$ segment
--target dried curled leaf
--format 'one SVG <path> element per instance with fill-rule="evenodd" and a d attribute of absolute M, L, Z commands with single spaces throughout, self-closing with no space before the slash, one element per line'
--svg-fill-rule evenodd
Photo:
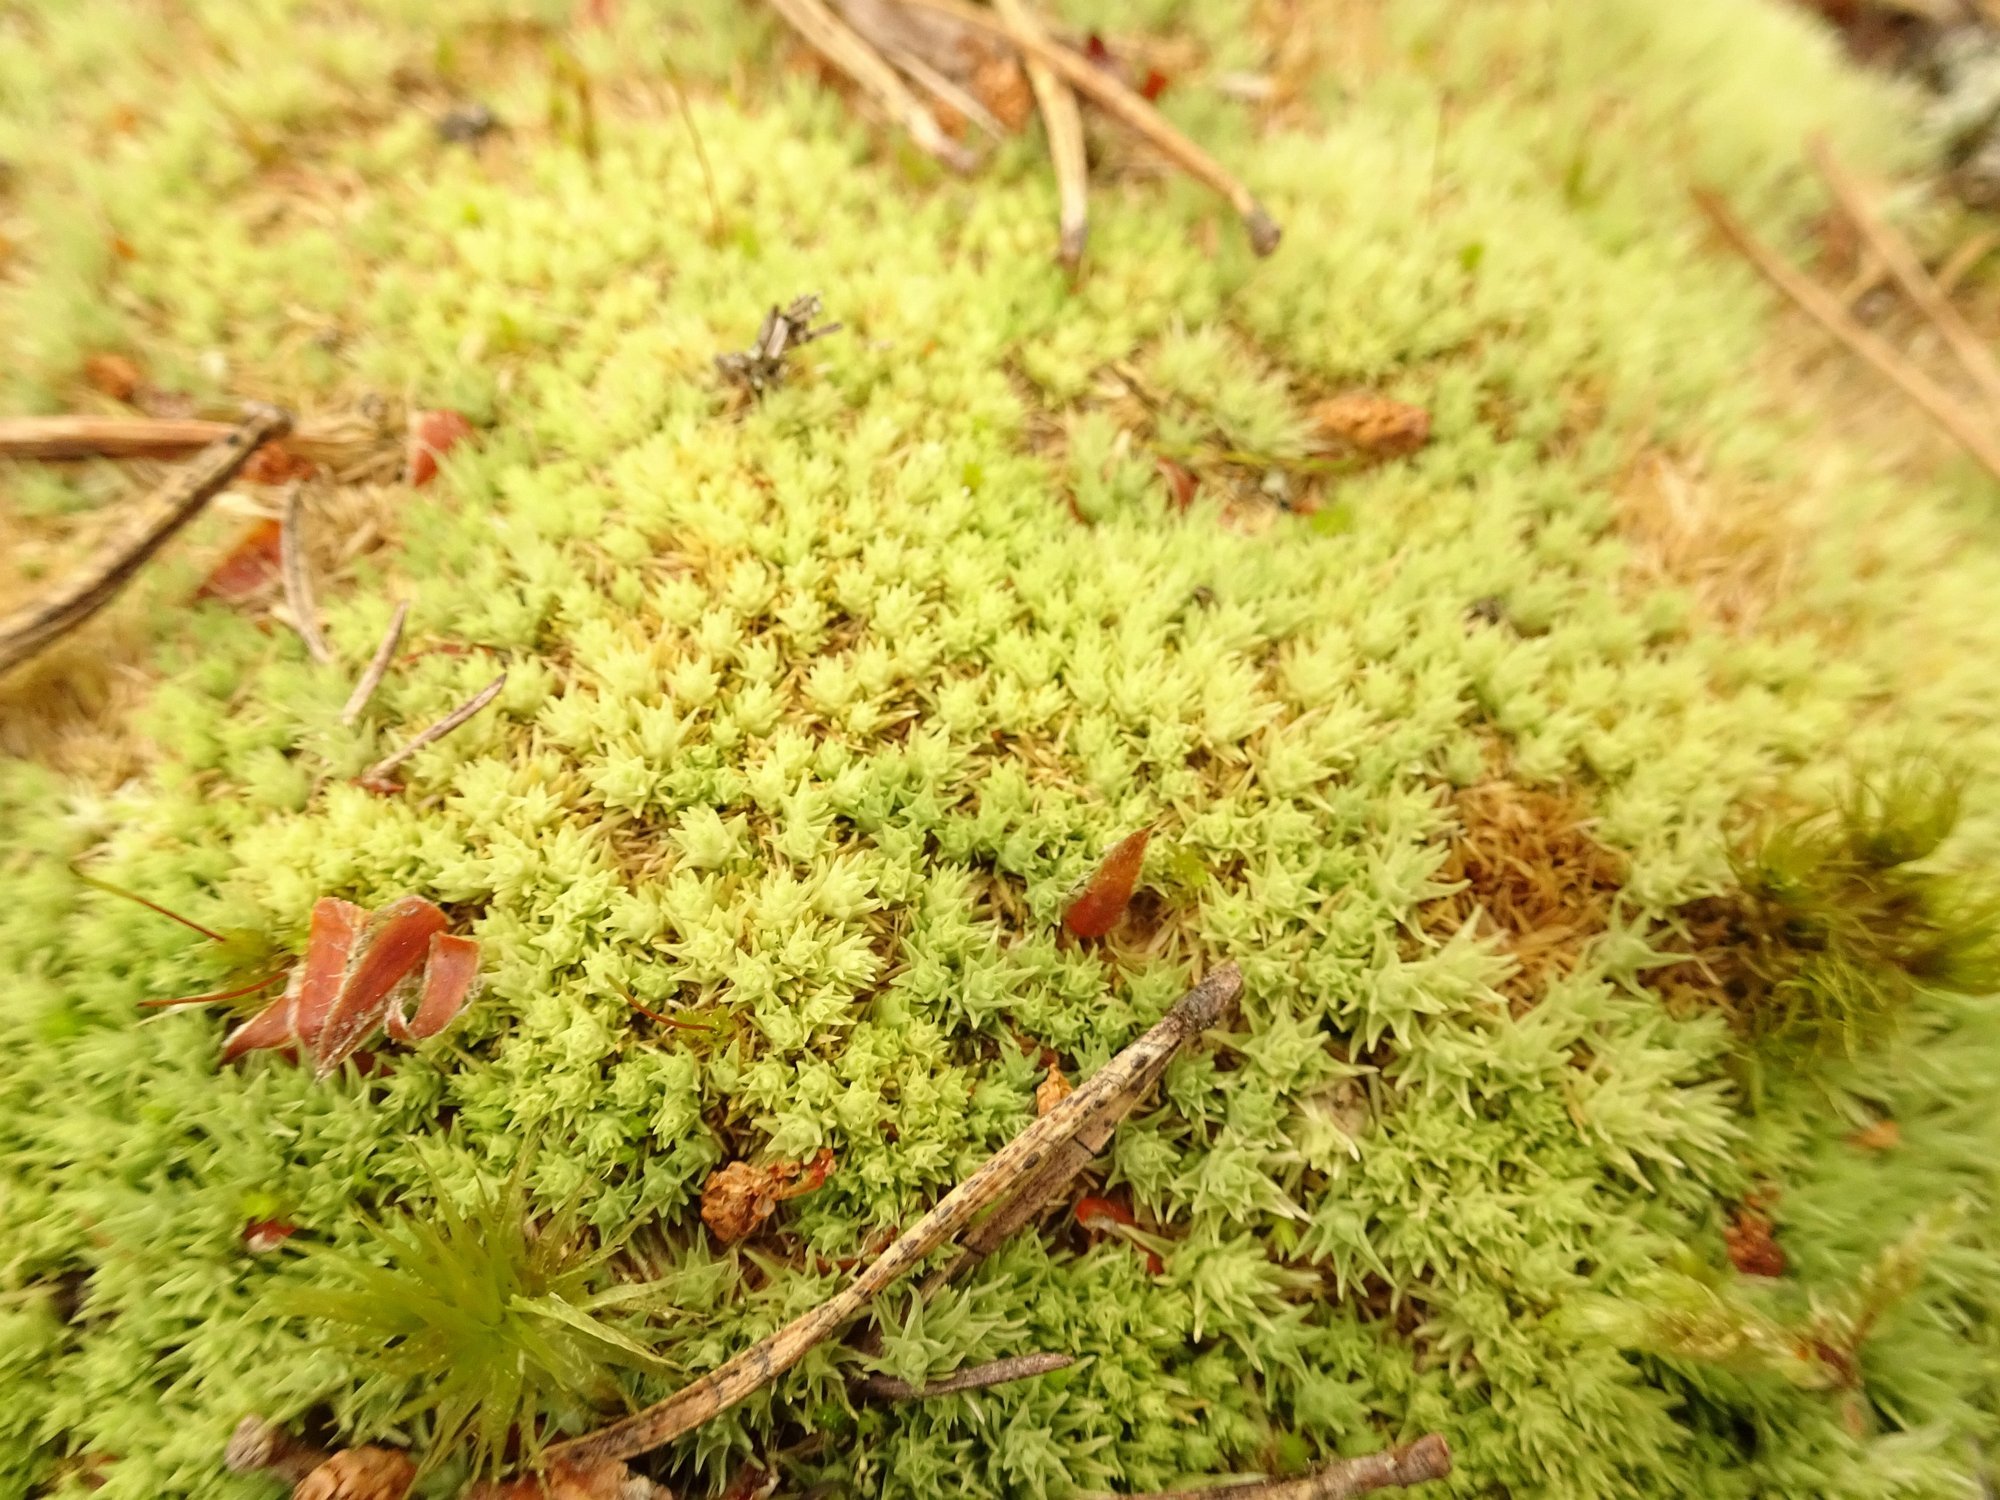
<path fill-rule="evenodd" d="M 1146 828 L 1128 836 L 1115 845 L 1067 908 L 1063 924 L 1073 935 L 1088 939 L 1101 938 L 1115 926 L 1129 905 L 1144 858 L 1151 830 Z"/>
<path fill-rule="evenodd" d="M 110 353 L 101 353 L 90 356 L 85 362 L 83 372 L 86 383 L 95 390 L 117 401 L 130 402 L 141 384 L 142 376 L 136 364 L 126 356 Z"/>
<path fill-rule="evenodd" d="M 378 1447 L 366 1446 L 335 1452 L 297 1484 L 292 1500 L 402 1500 L 414 1482 L 416 1467 L 407 1454 Z"/>
<path fill-rule="evenodd" d="M 1036 1112 L 1038 1117 L 1045 1116 L 1061 1103 L 1073 1090 L 1073 1086 L 1056 1063 L 1050 1063 L 1045 1078 L 1037 1088 L 1035 1094 Z"/>
<path fill-rule="evenodd" d="M 202 582 L 194 596 L 197 600 L 214 599 L 227 603 L 239 603 L 258 595 L 273 586 L 279 579 L 281 525 L 276 519 L 262 519 L 251 523 L 231 549 Z"/>
<path fill-rule="evenodd" d="M 1431 415 L 1425 408 L 1369 392 L 1350 392 L 1322 400 L 1312 408 L 1312 420 L 1322 436 L 1372 456 L 1389 457 L 1406 455 L 1426 445 L 1431 435 Z"/>
<path fill-rule="evenodd" d="M 710 1176 L 702 1191 L 701 1217 L 712 1233 L 723 1243 L 735 1243 L 756 1231 L 781 1201 L 813 1191 L 823 1184 L 833 1167 L 833 1152 L 824 1148 L 809 1162 L 776 1162 L 760 1165 L 740 1161 L 729 1163 Z"/>
<path fill-rule="evenodd" d="M 474 430 L 469 420 L 456 410 L 416 410 L 409 413 L 406 455 L 406 479 L 412 486 L 420 487 L 430 482 L 437 474 L 440 459 L 459 443 L 471 437 Z"/>
<path fill-rule="evenodd" d="M 555 1463 L 544 1473 L 495 1482 L 482 1482 L 469 1492 L 466 1500 L 672 1500 L 671 1492 L 642 1475 L 635 1474 L 620 1461 L 601 1461 L 587 1464 Z"/>
<path fill-rule="evenodd" d="M 1784 1275 L 1788 1266 L 1787 1256 L 1773 1238 L 1774 1221 L 1758 1206 L 1757 1200 L 1750 1200 L 1740 1206 L 1733 1220 L 1725 1229 L 1725 1242 L 1729 1258 L 1738 1271 L 1746 1275 L 1777 1277 Z"/>

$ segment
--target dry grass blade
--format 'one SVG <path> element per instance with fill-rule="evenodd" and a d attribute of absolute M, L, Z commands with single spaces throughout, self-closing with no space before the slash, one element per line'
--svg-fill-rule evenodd
<path fill-rule="evenodd" d="M 1857 322 L 1833 296 L 1752 237 L 1717 194 L 1697 189 L 1695 200 L 1719 230 L 1771 283 L 1824 328 L 1896 386 L 1974 457 L 1996 480 L 2000 480 L 2000 443 L 1992 429 L 1890 346 Z"/>
<path fill-rule="evenodd" d="M 1980 392 L 1995 422 L 2000 424 L 2000 365 L 1954 304 L 1944 295 L 1904 236 L 1875 211 L 1855 179 L 1836 158 L 1824 139 L 1813 141 L 1810 150 L 1815 165 L 1837 202 L 1912 302 L 1932 322 Z"/>
<path fill-rule="evenodd" d="M 767 0 L 771 7 L 811 46 L 875 100 L 908 132 L 919 148 L 956 171 L 969 171 L 973 164 L 971 156 L 945 133 L 927 107 L 910 91 L 887 60 L 872 45 L 818 0 Z"/>
<path fill-rule="evenodd" d="M 992 1387 L 1038 1376 L 1068 1367 L 1075 1363 L 1074 1356 L 1051 1353 L 1037 1353 L 1005 1358 L 965 1369 L 937 1381 L 919 1385 L 886 1375 L 868 1375 L 855 1382 L 858 1387 L 873 1396 L 891 1400 L 927 1400 Z"/>
<path fill-rule="evenodd" d="M 2000 230 L 1984 229 L 1973 234 L 1963 241 L 1939 269 L 1935 279 L 1940 293 L 1950 296 L 1973 268 L 2000 247 Z"/>
<path fill-rule="evenodd" d="M 984 1208 L 1007 1197 L 1095 1116 L 1107 1099 L 1130 1091 L 1134 1078 L 1155 1070 L 1192 1037 L 1216 1022 L 1241 991 L 1241 974 L 1232 964 L 1214 971 L 1179 1000 L 1155 1026 L 1123 1050 L 1053 1110 L 1035 1121 L 970 1175 L 837 1294 L 661 1402 L 590 1434 L 551 1447 L 550 1460 L 580 1464 L 634 1457 L 681 1436 L 763 1387 L 792 1366 L 928 1255 L 967 1229 Z"/>
<path fill-rule="evenodd" d="M 974 96 L 909 49 L 895 49 L 887 54 L 893 63 L 940 103 L 970 121 L 997 141 L 1006 135 L 1005 128 L 989 109 Z"/>
<path fill-rule="evenodd" d="M 1281 237 L 1281 227 L 1241 182 L 1206 151 L 1175 128 L 1152 105 L 1118 79 L 1083 56 L 1041 34 L 1017 32 L 994 13 L 959 0 L 905 0 L 909 4 L 949 16 L 1019 47 L 1026 55 L 1043 60 L 1077 90 L 1159 150 L 1176 165 L 1226 198 L 1243 219 L 1254 250 L 1261 256 L 1275 251 Z"/>
<path fill-rule="evenodd" d="M 370 767 L 360 779 L 364 784 L 385 781 L 391 773 L 422 749 L 442 738 L 461 726 L 494 700 L 505 686 L 506 674 L 502 673 L 472 698 L 415 736 L 401 748 Z"/>
<path fill-rule="evenodd" d="M 390 624 L 379 646 L 342 710 L 341 721 L 343 725 L 353 725 L 378 688 L 392 662 L 404 628 L 409 610 L 409 601 L 398 602 Z"/>
<path fill-rule="evenodd" d="M 313 660 L 322 664 L 331 662 L 333 657 L 319 626 L 302 535 L 302 506 L 300 485 L 294 483 L 287 487 L 280 537 L 280 561 L 287 607 L 293 627 L 300 636 Z"/>
<path fill-rule="evenodd" d="M 1037 21 L 1020 0 L 995 0 L 995 12 L 1002 18 L 1023 55 L 1023 61 L 1043 121 L 1058 186 L 1059 206 L 1059 260 L 1072 270 L 1080 265 L 1088 234 L 1088 182 L 1081 114 L 1074 93 L 1035 49 L 1035 41 L 1048 42 Z"/>
<path fill-rule="evenodd" d="M 291 417 L 280 408 L 251 406 L 244 420 L 170 477 L 140 505 L 135 515 L 49 596 L 0 619 L 0 672 L 28 659 L 102 609 L 176 532 L 193 519 L 213 496 L 224 488 L 261 444 L 290 430 Z"/>
<path fill-rule="evenodd" d="M 1262 1480 L 1186 1490 L 1127 1496 L 1120 1500 L 1343 1500 L 1389 1488 L 1407 1487 L 1449 1477 L 1453 1467 L 1446 1440 L 1436 1434 L 1428 1434 L 1405 1446 L 1341 1461 L 1298 1478 Z"/>

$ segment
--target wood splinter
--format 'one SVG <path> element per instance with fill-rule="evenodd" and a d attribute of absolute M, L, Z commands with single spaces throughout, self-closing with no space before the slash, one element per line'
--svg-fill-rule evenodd
<path fill-rule="evenodd" d="M 250 405 L 242 422 L 170 476 L 140 504 L 129 521 L 48 596 L 0 619 L 0 672 L 29 659 L 100 611 L 124 588 L 154 554 L 200 513 L 210 499 L 226 487 L 259 446 L 290 431 L 292 417 L 280 407 Z"/>
<path fill-rule="evenodd" d="M 1075 94 L 1038 51 L 1035 44 L 1049 41 L 1023 0 L 994 0 L 994 9 L 1008 27 L 1013 41 L 1020 51 L 1044 126 L 1058 188 L 1059 216 L 1058 256 L 1062 264 L 1073 272 L 1080 266 L 1088 235 L 1088 185 L 1083 126 Z"/>
<path fill-rule="evenodd" d="M 906 131 L 921 149 L 953 170 L 967 173 L 974 164 L 972 156 L 945 132 L 927 106 L 905 84 L 889 61 L 867 40 L 819 0 L 767 0 L 770 6 L 809 45 L 881 106 Z"/>
<path fill-rule="evenodd" d="M 299 484 L 295 481 L 287 487 L 280 536 L 280 565 L 290 622 L 314 661 L 323 664 L 330 663 L 334 658 L 318 623 L 316 603 L 311 586 L 302 532 L 302 505 Z"/>
<path fill-rule="evenodd" d="M 835 1295 L 664 1400 L 594 1432 L 551 1446 L 549 1460 L 582 1465 L 636 1457 L 689 1432 L 776 1379 L 938 1248 L 965 1232 L 986 1207 L 1007 1203 L 1045 1178 L 1051 1160 L 1069 1161 L 1063 1154 L 1080 1131 L 1102 1125 L 1106 1109 L 1119 1100 L 1136 1100 L 1142 1079 L 1155 1078 L 1185 1043 L 1218 1022 L 1242 991 L 1241 973 L 1232 963 L 1214 970 L 1184 996 L 1154 1026 L 1118 1054 L 1049 1113 L 1036 1120 L 962 1182 Z"/>
<path fill-rule="evenodd" d="M 1345 1500 L 1384 1489 L 1408 1487 L 1446 1478 L 1452 1471 L 1452 1459 L 1446 1441 L 1434 1432 L 1401 1447 L 1338 1461 L 1308 1475 L 1286 1479 L 1266 1479 L 1201 1488 L 1125 1496 L 1118 1500 Z"/>
<path fill-rule="evenodd" d="M 403 632 L 410 606 L 408 600 L 398 602 L 388 628 L 379 646 L 342 710 L 340 720 L 343 725 L 353 725 L 372 698 L 392 663 Z"/>

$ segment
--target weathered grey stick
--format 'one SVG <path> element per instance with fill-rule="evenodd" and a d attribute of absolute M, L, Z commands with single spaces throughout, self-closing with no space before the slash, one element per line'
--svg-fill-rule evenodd
<path fill-rule="evenodd" d="M 292 624 L 313 660 L 322 664 L 332 661 L 332 653 L 319 626 L 316 602 L 311 585 L 302 529 L 303 523 L 299 484 L 295 480 L 287 487 L 280 537 L 280 562 L 288 613 L 292 616 Z"/>
<path fill-rule="evenodd" d="M 1078 1129 L 1090 1123 L 1105 1100 L 1131 1092 L 1135 1080 L 1155 1070 L 1193 1037 L 1216 1022 L 1241 992 L 1241 972 L 1233 965 L 1223 965 L 1185 994 L 1158 1023 L 1117 1055 L 1048 1114 L 1036 1120 L 961 1183 L 839 1293 L 663 1401 L 596 1431 L 549 1448 L 549 1459 L 577 1464 L 632 1458 L 679 1437 L 759 1389 L 795 1364 L 886 1288 L 967 1227 L 982 1210 L 1033 1177 Z"/>
<path fill-rule="evenodd" d="M 1022 53 L 1022 58 L 1044 125 L 1057 182 L 1059 202 L 1059 260 L 1073 271 L 1081 262 L 1088 234 L 1088 188 L 1084 137 L 1079 106 L 1070 87 L 1032 46 L 1035 39 L 1046 41 L 1039 24 L 1021 0 L 994 0 L 994 9 L 1011 30 Z"/>
<path fill-rule="evenodd" d="M 290 430 L 291 415 L 276 407 L 255 405 L 248 407 L 244 421 L 173 474 L 141 504 L 134 516 L 48 596 L 0 619 L 0 672 L 25 661 L 91 617 L 109 603 L 166 542 L 193 519 L 214 495 L 222 490 L 260 445 Z"/>
<path fill-rule="evenodd" d="M 1339 1461 L 1307 1475 L 1290 1479 L 1267 1479 L 1195 1489 L 1124 1496 L 1118 1500 L 1345 1500 L 1387 1488 L 1406 1487 L 1448 1477 L 1453 1466 L 1446 1441 L 1438 1434 L 1428 1434 L 1409 1445 Z"/>
<path fill-rule="evenodd" d="M 505 686 L 507 674 L 503 673 L 473 697 L 419 733 L 398 750 L 374 764 L 358 779 L 364 783 L 380 782 L 419 751 L 460 727 L 493 700 Z"/>
<path fill-rule="evenodd" d="M 867 1374 L 854 1383 L 871 1395 L 890 1400 L 927 1400 L 992 1387 L 1034 1377 L 1068 1367 L 1076 1362 L 1073 1356 L 1055 1353 L 1037 1353 L 1001 1359 L 963 1369 L 939 1380 L 919 1385 L 887 1375 Z"/>
<path fill-rule="evenodd" d="M 410 606 L 408 600 L 398 602 L 389 626 L 377 650 L 342 710 L 341 721 L 344 726 L 354 723 L 373 696 L 390 667 L 400 640 Z"/>

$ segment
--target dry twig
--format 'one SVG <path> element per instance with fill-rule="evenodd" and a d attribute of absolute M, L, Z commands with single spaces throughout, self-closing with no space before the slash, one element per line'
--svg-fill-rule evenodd
<path fill-rule="evenodd" d="M 353 725 L 379 686 L 392 662 L 403 631 L 410 605 L 405 599 L 398 602 L 389 626 L 377 650 L 343 708 L 341 718 L 342 725 Z"/>
<path fill-rule="evenodd" d="M 1224 965 L 1181 998 L 1158 1023 L 1110 1061 L 1049 1114 L 1035 1121 L 968 1177 L 833 1297 L 654 1406 L 548 1450 L 550 1460 L 581 1464 L 634 1457 L 675 1439 L 750 1395 L 793 1366 L 881 1292 L 941 1246 L 966 1230 L 983 1209 L 1007 1198 L 1037 1176 L 1046 1162 L 1076 1133 L 1095 1119 L 1108 1100 L 1131 1092 L 1136 1078 L 1153 1075 L 1190 1039 L 1216 1022 L 1241 991 L 1241 975 L 1234 965 Z"/>
<path fill-rule="evenodd" d="M 280 537 L 280 559 L 287 609 L 294 629 L 300 636 L 313 660 L 322 664 L 331 662 L 333 657 L 319 626 L 302 535 L 302 506 L 299 486 L 295 481 L 287 488 Z"/>
<path fill-rule="evenodd" d="M 746 351 L 716 355 L 716 367 L 725 376 L 758 393 L 782 380 L 789 351 L 840 330 L 843 325 L 837 322 L 814 327 L 812 323 L 822 308 L 818 294 L 806 294 L 783 309 L 773 305 L 765 317 L 753 345 Z"/>
<path fill-rule="evenodd" d="M 193 519 L 213 496 L 224 488 L 261 443 L 289 431 L 291 416 L 277 407 L 250 406 L 244 420 L 172 476 L 141 503 L 133 517 L 48 597 L 0 619 L 0 672 L 28 659 L 102 609 L 176 532 Z"/>
<path fill-rule="evenodd" d="M 1162 152 L 1181 169 L 1224 196 L 1243 219 L 1255 253 L 1266 256 L 1277 248 L 1282 230 L 1269 213 L 1233 174 L 1165 119 L 1149 102 L 1104 69 L 1044 34 L 1017 31 L 995 13 L 960 0 L 904 0 L 908 4 L 951 17 L 1018 47 L 1025 55 L 1043 60 L 1072 86 Z"/>
<path fill-rule="evenodd" d="M 939 1380 L 918 1385 L 888 1375 L 870 1374 L 856 1380 L 855 1385 L 871 1395 L 888 1400 L 927 1400 L 1000 1385 L 1038 1376 L 1068 1367 L 1075 1363 L 1074 1356 L 1052 1353 L 1036 1353 L 1000 1359 L 964 1369 Z"/>
<path fill-rule="evenodd" d="M 982 102 L 911 49 L 899 48 L 886 53 L 890 61 L 941 104 L 970 121 L 995 140 L 1004 138 L 1007 129 Z"/>
<path fill-rule="evenodd" d="M 1940 290 L 1907 240 L 1874 210 L 1856 180 L 1837 159 L 1824 139 L 1816 139 L 1809 148 L 1815 165 L 1837 202 L 1911 301 L 1933 323 L 1985 400 L 1996 423 L 2000 423 L 2000 365 L 1954 304 Z"/>
<path fill-rule="evenodd" d="M 1940 293 L 1950 296 L 1971 270 L 2000 246 L 2000 230 L 1984 229 L 1972 234 L 1957 247 L 1938 270 L 1935 278 Z"/>
<path fill-rule="evenodd" d="M 1036 49 L 1035 41 L 1049 41 L 1022 0 L 994 0 L 994 9 L 1009 28 L 1010 36 L 1020 50 L 1047 136 L 1059 194 L 1059 260 L 1072 271 L 1081 263 L 1088 232 L 1088 185 L 1083 130 L 1075 94 Z"/>
<path fill-rule="evenodd" d="M 1407 1445 L 1381 1452 L 1338 1461 L 1308 1475 L 1290 1479 L 1268 1479 L 1187 1490 L 1127 1496 L 1121 1500 L 1346 1500 L 1383 1489 L 1412 1486 L 1448 1477 L 1453 1466 L 1446 1441 L 1438 1434 L 1428 1434 Z"/>
<path fill-rule="evenodd" d="M 1697 189 L 1695 200 L 1727 240 L 1768 280 L 1825 329 L 1895 385 L 2000 481 L 2000 442 L 1993 429 L 1889 345 L 1860 324 L 1829 293 L 1754 238 L 1715 193 Z"/>
<path fill-rule="evenodd" d="M 236 424 L 208 419 L 77 415 L 0 418 L 0 458 L 54 460 L 101 458 L 177 458 L 189 455 L 236 432 Z M 384 418 L 365 409 L 318 416 L 298 423 L 287 436 L 285 448 L 301 460 L 325 465 L 339 482 L 379 477 L 397 462 L 396 442 Z"/>
<path fill-rule="evenodd" d="M 902 126 L 922 150 L 956 171 L 969 171 L 974 163 L 970 155 L 944 132 L 926 105 L 914 95 L 876 48 L 819 0 L 768 0 L 769 5 L 811 46 L 875 100 Z"/>
<path fill-rule="evenodd" d="M 491 702 L 504 687 L 507 679 L 504 672 L 472 698 L 419 733 L 401 748 L 370 767 L 359 779 L 365 787 L 387 782 L 388 775 L 421 750 L 461 726 Z"/>

